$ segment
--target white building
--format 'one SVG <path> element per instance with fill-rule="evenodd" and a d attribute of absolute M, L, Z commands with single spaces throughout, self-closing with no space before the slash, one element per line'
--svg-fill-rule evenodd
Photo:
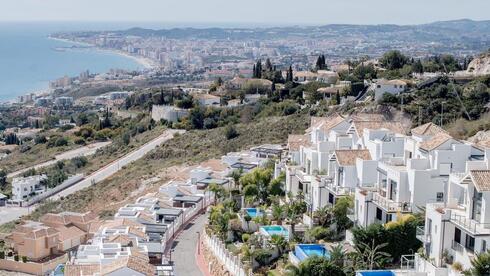
<path fill-rule="evenodd" d="M 389 80 L 381 79 L 373 83 L 371 88 L 375 93 L 375 100 L 377 100 L 381 99 L 384 94 L 386 93 L 394 95 L 397 95 L 403 92 L 407 89 L 407 84 L 405 81 L 399 80 Z"/>
<path fill-rule="evenodd" d="M 450 173 L 447 199 L 440 203 L 432 203 L 427 205 L 425 227 L 419 229 L 417 237 L 424 243 L 425 253 L 431 261 L 425 261 L 425 267 L 440 271 L 438 275 L 458 275 L 449 264 L 460 263 L 465 270 L 471 268 L 471 261 L 477 254 L 485 252 L 489 249 L 490 237 L 490 209 L 487 209 L 490 204 L 490 144 L 487 140 L 483 146 L 484 156 L 473 155 L 466 163 L 465 171 Z"/>
<path fill-rule="evenodd" d="M 27 198 L 31 196 L 43 193 L 45 191 L 45 187 L 41 183 L 42 181 L 47 179 L 47 175 L 33 175 L 35 176 L 23 177 L 19 177 L 13 178 L 12 183 L 12 200 L 17 201 L 22 201 Z"/>
<path fill-rule="evenodd" d="M 188 116 L 189 112 L 188 110 L 166 105 L 153 105 L 152 108 L 152 119 L 157 122 L 163 119 L 170 122 L 176 122 L 183 118 L 184 117 Z"/>
<path fill-rule="evenodd" d="M 200 93 L 198 94 L 193 94 L 193 97 L 200 105 L 205 106 L 220 106 L 221 100 L 222 99 L 218 96 L 213 95 L 209 94 Z"/>
<path fill-rule="evenodd" d="M 362 185 L 356 189 L 355 198 L 355 217 L 357 224 L 365 226 L 377 222 L 384 223 L 395 220 L 398 213 L 404 213 L 419 212 L 418 206 L 424 206 L 428 203 L 443 202 L 446 197 L 447 185 L 450 173 L 460 173 L 465 171 L 465 162 L 474 156 L 479 154 L 477 149 L 470 145 L 456 140 L 433 125 L 425 125 L 421 128 L 429 127 L 434 130 L 425 132 L 426 135 L 421 135 L 420 128 L 414 129 L 413 133 L 419 133 L 405 138 L 405 143 L 385 142 L 378 140 L 376 144 L 390 143 L 391 150 L 394 155 L 384 154 L 378 154 L 377 180 L 374 186 Z M 367 145 L 373 145 L 369 141 Z"/>

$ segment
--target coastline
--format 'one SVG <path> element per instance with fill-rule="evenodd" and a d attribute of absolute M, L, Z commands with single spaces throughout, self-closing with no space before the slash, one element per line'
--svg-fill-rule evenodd
<path fill-rule="evenodd" d="M 153 69 L 159 67 L 158 63 L 155 61 L 151 59 L 145 57 L 133 55 L 130 54 L 121 50 L 110 49 L 97 47 L 98 46 L 88 43 L 75 41 L 67 39 L 58 38 L 50 36 L 48 36 L 48 39 L 50 39 L 67 43 L 77 44 L 83 46 L 88 46 L 93 47 L 94 50 L 107 53 L 114 54 L 125 57 L 126 58 L 134 60 L 136 62 L 146 69 Z"/>

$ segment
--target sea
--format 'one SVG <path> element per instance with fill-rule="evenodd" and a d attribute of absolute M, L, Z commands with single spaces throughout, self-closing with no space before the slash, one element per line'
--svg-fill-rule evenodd
<path fill-rule="evenodd" d="M 47 38 L 51 33 L 64 31 L 124 29 L 132 25 L 101 23 L 31 22 L 9 22 L 0 24 L 0 102 L 10 101 L 22 95 L 32 92 L 37 92 L 48 89 L 49 81 L 66 76 L 77 76 L 83 71 L 88 70 L 92 73 L 102 73 L 114 68 L 132 70 L 143 69 L 142 65 L 135 60 L 115 53 L 93 49 L 59 50 L 65 47 L 69 47 L 74 44 Z"/>

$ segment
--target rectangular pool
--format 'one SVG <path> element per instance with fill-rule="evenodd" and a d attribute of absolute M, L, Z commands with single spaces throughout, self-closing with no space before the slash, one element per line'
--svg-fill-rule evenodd
<path fill-rule="evenodd" d="M 330 254 L 329 252 L 324 245 L 316 244 L 300 244 L 295 246 L 295 254 L 299 261 L 302 261 L 307 258 L 313 256 L 318 256 L 323 257 L 330 258 Z"/>
<path fill-rule="evenodd" d="M 363 271 L 357 272 L 357 275 L 360 276 L 395 276 L 397 275 L 393 272 L 388 270 L 374 270 L 372 271 Z"/>
<path fill-rule="evenodd" d="M 262 214 L 262 212 L 257 208 L 245 208 L 246 213 L 252 218 L 254 218 L 258 216 L 261 216 Z"/>
<path fill-rule="evenodd" d="M 289 237 L 289 233 L 287 229 L 285 227 L 278 225 L 271 225 L 267 226 L 261 226 L 260 228 L 260 232 L 265 235 L 270 237 L 270 236 L 274 235 L 278 235 L 283 236 L 287 238 Z"/>

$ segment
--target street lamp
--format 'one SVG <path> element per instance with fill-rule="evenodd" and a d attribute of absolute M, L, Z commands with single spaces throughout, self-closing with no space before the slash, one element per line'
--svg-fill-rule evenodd
<path fill-rule="evenodd" d="M 198 241 L 197 247 L 198 251 L 198 255 L 200 255 L 200 242 L 201 244 L 200 237 L 200 231 L 196 231 L 197 237 L 197 243 Z"/>

